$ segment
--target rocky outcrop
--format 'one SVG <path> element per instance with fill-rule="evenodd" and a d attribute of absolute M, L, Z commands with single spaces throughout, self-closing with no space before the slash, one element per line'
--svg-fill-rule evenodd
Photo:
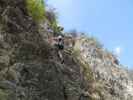
<path fill-rule="evenodd" d="M 124 69 L 124 68 L 119 62 L 115 56 L 111 53 L 102 48 L 102 46 L 92 38 L 87 38 L 83 37 L 83 38 L 78 39 L 77 43 L 75 47 L 75 48 L 79 50 L 78 53 L 79 53 L 81 58 L 88 63 L 92 70 L 95 77 L 96 82 L 103 85 L 102 88 L 101 93 L 105 100 L 132 100 L 133 98 L 133 82 L 130 77 L 128 71 L 129 70 Z"/>
<path fill-rule="evenodd" d="M 6 0 L 0 0 L 0 13 L 1 17 L 0 15 L 1 18 L 0 19 L 3 27 L 5 31 L 11 33 L 15 33 L 19 34 L 17 33 L 28 32 L 26 31 L 31 32 L 36 32 L 37 28 L 36 24 L 35 23 L 29 15 L 28 17 L 28 14 L 26 10 L 25 0 L 10 0 L 4 1 Z"/>
<path fill-rule="evenodd" d="M 0 39 L 0 94 L 0 99 L 3 100 L 82 100 L 87 100 L 87 98 L 90 98 L 88 94 L 86 92 L 86 96 L 84 96 L 85 88 L 88 88 L 84 84 L 84 83 L 88 84 L 84 79 L 83 74 L 81 70 L 81 67 L 74 56 L 75 55 L 72 55 L 70 51 L 64 51 L 63 55 L 65 60 L 64 64 L 61 64 L 61 63 L 58 56 L 56 48 L 52 46 L 47 42 L 46 42 L 44 34 L 46 34 L 44 30 L 44 33 L 40 32 L 38 28 L 40 26 L 36 24 L 35 23 L 30 16 L 28 16 L 25 6 L 24 0 L 11 0 L 3 1 L 5 0 L 0 0 Z"/>

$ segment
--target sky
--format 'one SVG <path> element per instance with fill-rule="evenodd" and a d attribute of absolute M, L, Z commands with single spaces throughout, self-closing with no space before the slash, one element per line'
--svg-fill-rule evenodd
<path fill-rule="evenodd" d="M 119 57 L 121 64 L 128 66 L 128 68 L 133 69 L 133 60 L 132 62 L 133 54 L 133 50 L 132 46 L 133 40 L 133 0 L 47 0 L 47 3 L 51 6 L 55 8 L 58 13 L 58 18 L 59 22 L 65 29 L 65 31 L 69 31 L 70 30 L 75 29 L 80 32 L 85 32 L 85 33 L 96 37 L 104 46 L 106 48 L 110 51 L 113 52 Z"/>

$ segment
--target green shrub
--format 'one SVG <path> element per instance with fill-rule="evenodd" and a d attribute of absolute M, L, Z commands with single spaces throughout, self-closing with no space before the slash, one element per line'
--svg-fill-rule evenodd
<path fill-rule="evenodd" d="M 45 8 L 44 1 L 42 0 L 26 0 L 26 5 L 29 15 L 32 16 L 33 19 L 37 22 L 39 22 L 45 19 Z"/>
<path fill-rule="evenodd" d="M 86 81 L 91 82 L 95 81 L 94 80 L 93 74 L 89 64 L 88 63 L 83 60 L 85 59 L 82 59 L 81 55 L 80 57 L 80 53 L 79 49 L 75 48 L 77 49 L 73 51 L 73 55 L 77 60 L 77 61 L 81 67 L 83 71 L 84 77 L 86 80 Z"/>
<path fill-rule="evenodd" d="M 55 8 L 50 8 L 46 11 L 46 15 L 45 15 L 47 19 L 49 22 L 50 23 L 57 22 L 57 13 L 55 12 Z"/>
<path fill-rule="evenodd" d="M 57 13 L 56 13 L 54 8 L 50 8 L 47 12 L 46 10 L 46 18 L 48 21 L 50 26 L 53 30 L 54 31 L 54 35 L 58 35 L 56 34 L 61 32 L 60 31 L 58 27 L 58 21 L 57 20 L 58 16 L 57 18 Z"/>

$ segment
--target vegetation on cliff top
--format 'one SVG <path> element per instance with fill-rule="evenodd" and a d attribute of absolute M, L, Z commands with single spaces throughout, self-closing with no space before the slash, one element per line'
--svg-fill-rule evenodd
<path fill-rule="evenodd" d="M 46 8 L 44 0 L 26 0 L 26 7 L 28 11 L 28 14 L 32 17 L 35 22 L 39 23 L 43 21 L 47 21 L 51 29 L 53 29 L 54 33 L 58 33 L 59 29 L 58 28 L 57 13 L 56 14 L 55 9 L 50 8 L 49 10 L 46 10 Z"/>
<path fill-rule="evenodd" d="M 29 15 L 33 17 L 32 18 L 36 21 L 39 22 L 45 19 L 45 4 L 43 0 L 26 0 L 26 4 Z"/>

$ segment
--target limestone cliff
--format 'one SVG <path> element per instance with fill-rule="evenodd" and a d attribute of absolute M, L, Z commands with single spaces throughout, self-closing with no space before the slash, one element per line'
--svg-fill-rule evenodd
<path fill-rule="evenodd" d="M 24 0 L 0 0 L 0 100 L 133 100 L 133 91 L 132 82 L 127 71 L 121 68 L 117 60 L 113 55 L 109 54 L 101 48 L 97 46 L 95 41 L 91 41 L 91 39 L 83 38 L 79 38 L 76 42 L 75 47 L 70 49 L 65 49 L 63 52 L 64 64 L 61 64 L 57 53 L 57 49 L 51 45 L 47 41 L 47 36 L 53 35 L 42 25 L 37 24 L 32 18 L 32 17 L 28 15 L 26 7 Z"/>
<path fill-rule="evenodd" d="M 88 63 L 90 67 L 93 72 L 94 78 L 95 76 L 96 83 L 95 83 L 97 88 L 101 87 L 101 92 L 105 100 L 133 100 L 133 82 L 131 77 L 129 77 L 133 75 L 132 74 L 128 72 L 128 70 L 123 67 L 125 66 L 122 66 L 116 57 L 111 53 L 106 50 L 92 38 L 88 38 L 82 37 L 81 39 L 80 37 L 76 43 L 76 47 L 75 45 L 76 51 L 78 48 L 78 52 L 80 56 L 80 59 L 82 59 L 87 63 Z"/>
<path fill-rule="evenodd" d="M 27 13 L 24 0 L 0 0 L 0 56 L 0 100 L 77 100 L 81 98 L 90 98 L 82 96 L 83 92 L 86 87 L 87 86 L 83 84 L 86 82 L 83 80 L 83 74 L 81 71 L 80 65 L 74 57 L 71 52 L 64 51 L 64 57 L 65 61 L 63 65 L 61 63 L 58 56 L 56 48 L 52 46 L 46 42 L 46 31 L 42 26 L 40 30 L 39 29 L 40 26 L 36 23 L 34 21 Z"/>

